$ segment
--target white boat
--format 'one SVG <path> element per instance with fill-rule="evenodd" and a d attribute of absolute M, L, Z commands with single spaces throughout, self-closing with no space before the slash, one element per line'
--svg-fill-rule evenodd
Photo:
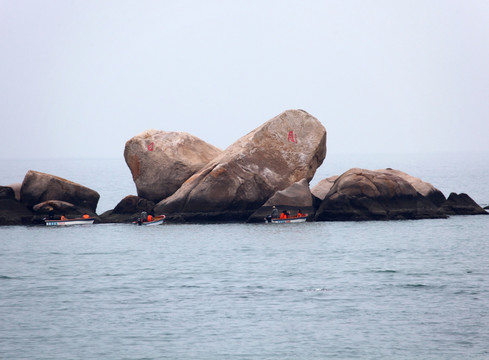
<path fill-rule="evenodd" d="M 164 220 L 166 216 L 164 215 L 158 215 L 160 216 L 156 216 L 150 221 L 140 221 L 138 218 L 138 221 L 132 223 L 139 225 L 141 225 L 150 226 L 163 224 Z"/>
<path fill-rule="evenodd" d="M 274 224 L 293 223 L 299 223 L 306 222 L 308 216 L 306 213 L 305 215 L 299 216 L 294 216 L 282 219 L 278 218 L 273 218 L 268 221 L 266 219 L 266 222 L 270 222 Z"/>
<path fill-rule="evenodd" d="M 93 218 L 75 218 L 73 219 L 44 219 L 46 227 L 47 226 L 62 226 L 81 225 L 86 225 L 93 224 L 93 223 L 95 219 Z"/>

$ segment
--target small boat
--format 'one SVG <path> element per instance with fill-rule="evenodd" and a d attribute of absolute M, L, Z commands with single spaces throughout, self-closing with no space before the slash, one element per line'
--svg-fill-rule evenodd
<path fill-rule="evenodd" d="M 309 214 L 303 214 L 305 215 L 297 216 L 293 216 L 286 218 L 281 219 L 279 218 L 271 218 L 270 221 L 267 220 L 267 219 L 264 221 L 269 222 L 270 222 L 274 224 L 293 223 L 297 223 L 306 222 L 308 215 Z"/>
<path fill-rule="evenodd" d="M 86 225 L 93 224 L 93 223 L 95 219 L 93 218 L 74 218 L 72 219 L 44 219 L 46 227 L 47 226 L 62 226 L 81 225 Z"/>
<path fill-rule="evenodd" d="M 158 215 L 160 216 L 156 216 L 150 221 L 141 221 L 141 219 L 136 220 L 138 221 L 133 222 L 133 224 L 149 226 L 164 224 L 163 223 L 166 216 L 164 215 Z"/>

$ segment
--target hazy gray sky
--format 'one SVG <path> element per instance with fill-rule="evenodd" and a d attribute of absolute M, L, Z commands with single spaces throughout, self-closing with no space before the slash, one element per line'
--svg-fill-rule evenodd
<path fill-rule="evenodd" d="M 262 1 L 119 1 L 48 1 L 0 0 L 0 110 L 1 126 L 0 157 L 122 157 L 125 141 L 148 128 L 188 132 L 223 149 L 245 134 L 286 109 L 298 108 L 306 110 L 321 121 L 328 131 L 328 153 L 467 151 L 489 151 L 489 0 L 394 1 Z"/>

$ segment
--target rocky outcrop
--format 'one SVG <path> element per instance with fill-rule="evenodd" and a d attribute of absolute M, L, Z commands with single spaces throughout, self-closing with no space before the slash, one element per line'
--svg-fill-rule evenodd
<path fill-rule="evenodd" d="M 68 202 L 59 200 L 50 200 L 34 205 L 32 209 L 36 217 L 33 221 L 42 223 L 42 219 L 52 216 L 55 219 L 59 219 L 63 214 L 68 218 L 81 218 L 84 214 L 88 214 L 91 218 L 95 218 L 95 222 L 99 222 L 98 216 L 95 212 L 85 208 L 80 207 Z"/>
<path fill-rule="evenodd" d="M 124 158 L 130 170 L 137 189 L 137 193 L 141 197 L 157 202 L 173 194 L 191 176 L 223 151 L 188 133 L 182 132 L 170 132 L 155 130 L 148 130 L 126 141 L 124 152 Z"/>
<path fill-rule="evenodd" d="M 229 220 L 237 221 L 246 219 L 275 193 L 304 178 L 310 182 L 316 170 L 324 160 L 326 153 L 326 130 L 318 120 L 303 110 L 290 110 L 282 113 L 243 137 L 227 148 L 224 152 L 187 180 L 175 194 L 157 204 L 155 212 L 168 214 L 175 219 L 196 221 Z"/>
<path fill-rule="evenodd" d="M 471 198 L 467 194 L 463 193 L 459 194 L 451 193 L 446 201 L 442 206 L 442 210 L 448 215 L 487 215 L 488 213 Z"/>
<path fill-rule="evenodd" d="M 437 218 L 446 217 L 435 204 L 422 195 L 404 178 L 391 171 L 375 171 L 355 168 L 347 171 L 338 178 L 322 202 L 316 213 L 315 220 L 320 221 L 347 220 L 382 220 L 405 219 Z"/>
<path fill-rule="evenodd" d="M 95 191 L 77 183 L 52 175 L 40 172 L 29 170 L 26 174 L 20 190 L 21 202 L 31 208 L 35 205 L 50 200 L 58 200 L 70 203 L 82 209 L 86 209 L 95 213 L 97 205 L 100 195 Z"/>
<path fill-rule="evenodd" d="M 309 188 L 309 184 L 305 178 L 300 181 L 295 183 L 283 190 L 277 192 L 262 206 L 257 210 L 248 218 L 248 222 L 263 222 L 265 217 L 271 214 L 273 206 L 275 206 L 280 214 L 284 210 L 289 210 L 291 215 L 296 215 L 298 210 L 301 210 L 301 213 L 310 215 L 311 219 L 314 215 L 313 201 L 310 189 Z"/>
<path fill-rule="evenodd" d="M 132 195 L 128 195 L 118 203 L 116 207 L 112 210 L 107 211 L 100 215 L 101 221 L 111 223 L 124 223 L 134 221 L 139 217 L 142 211 L 146 211 L 148 213 L 153 213 L 153 209 L 155 205 L 155 203 L 149 200 L 136 196 Z"/>

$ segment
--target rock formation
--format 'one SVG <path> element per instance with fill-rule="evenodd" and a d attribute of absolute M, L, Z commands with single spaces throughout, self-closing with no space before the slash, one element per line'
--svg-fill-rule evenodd
<path fill-rule="evenodd" d="M 448 215 L 477 215 L 481 214 L 486 215 L 489 214 L 471 198 L 467 194 L 463 193 L 459 194 L 451 193 L 446 201 L 442 206 L 443 211 Z"/>
<path fill-rule="evenodd" d="M 21 202 L 31 208 L 35 205 L 48 200 L 59 200 L 68 202 L 82 209 L 86 209 L 95 212 L 100 195 L 95 191 L 86 187 L 68 180 L 52 175 L 40 172 L 29 170 L 25 176 L 20 192 L 21 196 Z"/>
<path fill-rule="evenodd" d="M 345 220 L 381 220 L 404 219 L 437 218 L 446 217 L 433 203 L 422 195 L 403 177 L 397 175 L 392 171 L 375 171 L 353 168 L 341 175 L 336 181 L 322 202 L 316 213 L 315 220 L 320 221 Z"/>
<path fill-rule="evenodd" d="M 154 130 L 147 130 L 126 142 L 124 153 L 125 160 L 131 172 L 139 196 L 155 202 L 159 201 L 171 195 L 191 176 L 223 151 L 186 132 L 169 132 Z"/>
<path fill-rule="evenodd" d="M 100 215 L 101 220 L 102 222 L 117 223 L 122 223 L 134 221 L 139 217 L 142 211 L 146 211 L 148 213 L 152 213 L 155 205 L 152 201 L 136 196 L 132 195 L 128 195 L 118 203 L 116 207 L 112 210 L 107 211 Z"/>
<path fill-rule="evenodd" d="M 280 214 L 284 210 L 290 210 L 291 215 L 295 215 L 299 209 L 303 214 L 307 214 L 313 217 L 314 213 L 313 201 L 309 185 L 306 179 L 302 179 L 301 181 L 295 183 L 283 190 L 276 192 L 272 197 L 268 199 L 266 203 L 253 213 L 248 220 L 248 222 L 263 222 L 265 217 L 271 214 L 272 207 L 276 206 Z"/>
<path fill-rule="evenodd" d="M 183 220 L 246 220 L 255 210 L 261 206 L 275 193 L 304 178 L 309 182 L 326 156 L 326 130 L 318 120 L 303 110 L 289 110 L 280 114 L 240 139 L 230 146 L 224 152 L 187 180 L 175 194 L 157 204 L 155 212 L 164 213 Z"/>

